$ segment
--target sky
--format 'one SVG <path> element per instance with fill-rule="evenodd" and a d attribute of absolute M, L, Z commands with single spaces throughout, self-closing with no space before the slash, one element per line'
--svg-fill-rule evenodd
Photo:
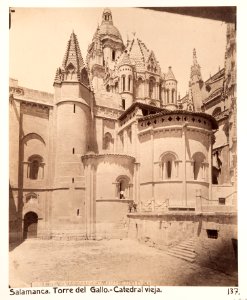
<path fill-rule="evenodd" d="M 67 43 L 73 29 L 77 36 L 83 57 L 85 62 L 88 47 L 96 30 L 97 26 L 101 24 L 102 13 L 104 8 L 100 7 L 94 8 L 19 8 L 15 7 L 15 11 L 12 15 L 12 24 L 9 36 L 9 55 L 10 63 L 9 76 L 20 81 L 18 85 L 49 92 L 53 92 L 53 83 L 56 69 L 61 66 Z M 169 66 L 171 66 L 178 82 L 178 93 L 183 97 L 188 89 L 193 47 L 196 48 L 198 60 L 201 67 L 202 75 L 204 80 L 218 71 L 220 67 L 224 67 L 224 58 L 226 42 L 226 26 L 224 22 L 160 12 L 137 8 L 116 8 L 111 8 L 114 24 L 119 30 L 125 44 L 128 36 L 130 40 L 134 34 L 145 43 L 149 50 L 153 50 L 163 72 L 167 72 Z"/>

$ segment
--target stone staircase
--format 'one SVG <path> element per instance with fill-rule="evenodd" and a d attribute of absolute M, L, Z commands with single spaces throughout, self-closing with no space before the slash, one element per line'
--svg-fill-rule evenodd
<path fill-rule="evenodd" d="M 192 238 L 187 240 L 186 240 L 179 244 L 175 246 L 170 248 L 167 250 L 167 254 L 187 261 L 192 263 L 195 261 L 196 255 L 194 248 L 194 239 Z"/>

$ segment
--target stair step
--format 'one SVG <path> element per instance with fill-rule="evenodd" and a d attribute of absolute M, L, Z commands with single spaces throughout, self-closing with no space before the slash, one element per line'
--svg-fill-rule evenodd
<path fill-rule="evenodd" d="M 195 251 L 194 247 L 182 246 L 183 245 L 178 245 L 173 248 L 174 249 L 180 249 L 188 251 L 195 252 Z"/>
<path fill-rule="evenodd" d="M 180 244 L 182 245 L 194 245 L 195 242 L 193 241 L 185 241 Z"/>
<path fill-rule="evenodd" d="M 196 260 L 193 258 L 191 258 L 180 255 L 176 253 L 168 253 L 169 255 L 182 259 L 190 262 L 194 262 Z"/>
<path fill-rule="evenodd" d="M 179 246 L 184 247 L 189 249 L 194 248 L 194 243 L 193 245 L 185 244 L 179 244 L 175 246 Z"/>
<path fill-rule="evenodd" d="M 175 247 L 171 249 L 168 249 L 175 252 L 177 251 L 181 251 L 185 253 L 194 253 L 195 254 L 196 253 L 195 250 L 190 250 L 182 248 Z"/>
<path fill-rule="evenodd" d="M 166 251 L 170 254 L 176 254 L 180 255 L 184 257 L 195 258 L 196 254 L 195 256 L 195 253 L 191 253 L 183 251 L 177 251 L 179 250 L 173 251 L 173 249 L 171 250 Z"/>

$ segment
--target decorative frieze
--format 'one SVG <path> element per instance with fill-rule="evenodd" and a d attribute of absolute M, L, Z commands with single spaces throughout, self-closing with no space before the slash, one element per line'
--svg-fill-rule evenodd
<path fill-rule="evenodd" d="M 26 114 L 27 114 L 43 118 L 49 119 L 49 107 L 43 104 L 36 103 L 32 102 L 26 102 L 26 101 L 21 103 L 21 113 Z"/>
<path fill-rule="evenodd" d="M 24 89 L 19 87 L 9 87 L 9 90 L 10 96 L 16 95 L 19 96 L 23 96 L 24 94 Z"/>
<path fill-rule="evenodd" d="M 94 109 L 94 113 L 96 117 L 108 118 L 117 120 L 121 114 L 121 111 L 119 111 L 115 109 L 114 109 L 100 106 L 96 106 Z"/>

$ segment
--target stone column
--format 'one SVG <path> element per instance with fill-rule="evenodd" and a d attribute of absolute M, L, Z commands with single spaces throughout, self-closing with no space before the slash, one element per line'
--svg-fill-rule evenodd
<path fill-rule="evenodd" d="M 152 152 L 151 156 L 152 155 L 151 159 L 152 165 L 152 194 L 151 192 L 152 198 L 152 211 L 156 210 L 155 209 L 155 201 L 154 190 L 155 186 L 154 181 L 154 132 L 152 127 L 150 131 L 151 137 L 151 142 Z"/>
<path fill-rule="evenodd" d="M 127 153 L 128 149 L 128 140 L 127 131 L 125 128 L 123 131 L 123 144 L 124 148 L 123 146 L 123 152 L 126 153 Z"/>
<path fill-rule="evenodd" d="M 95 196 L 95 183 L 94 185 L 95 178 L 95 174 L 94 167 L 91 162 L 90 160 L 86 161 L 85 170 L 85 225 L 86 237 L 89 239 L 94 239 L 95 237 L 95 213 L 96 209 Z"/>
<path fill-rule="evenodd" d="M 209 200 L 212 200 L 212 133 L 210 133 L 208 137 L 209 148 L 208 155 L 208 174 L 209 190 L 209 197 L 208 195 Z"/>
<path fill-rule="evenodd" d="M 187 124 L 185 123 L 182 128 L 182 136 L 183 154 L 183 159 L 182 157 L 183 163 L 183 168 L 184 166 L 183 175 L 183 188 L 184 194 L 183 192 L 184 198 L 184 202 L 183 200 L 184 206 L 187 206 L 187 173 L 186 166 L 187 168 L 186 157 L 186 143 L 187 133 L 186 135 L 187 129 Z"/>

